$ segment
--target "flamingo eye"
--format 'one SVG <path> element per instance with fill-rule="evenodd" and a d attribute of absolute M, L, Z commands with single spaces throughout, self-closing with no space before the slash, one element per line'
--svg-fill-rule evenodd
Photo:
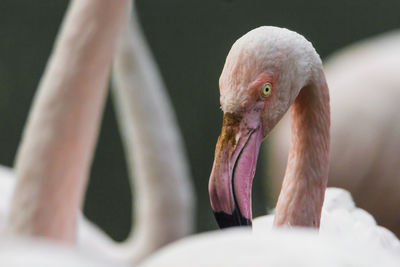
<path fill-rule="evenodd" d="M 268 82 L 264 84 L 261 88 L 261 95 L 263 98 L 267 97 L 271 94 L 272 88 L 272 87 L 271 83 Z"/>

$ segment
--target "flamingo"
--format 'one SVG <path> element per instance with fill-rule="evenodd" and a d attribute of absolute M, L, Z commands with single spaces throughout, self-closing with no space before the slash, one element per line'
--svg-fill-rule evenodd
<path fill-rule="evenodd" d="M 159 266 L 163 265 L 180 266 L 330 266 L 397 266 L 400 262 L 399 254 L 391 250 L 383 249 L 379 244 L 356 239 L 351 235 L 339 235 L 335 232 L 319 233 L 315 230 L 320 226 L 321 209 L 325 197 L 324 211 L 351 211 L 349 195 L 346 191 L 332 188 L 325 193 L 328 171 L 329 133 L 329 94 L 322 67 L 322 62 L 311 44 L 302 36 L 286 29 L 263 26 L 250 31 L 234 43 L 228 55 L 219 81 L 220 91 L 220 100 L 224 116 L 222 131 L 217 143 L 214 163 L 209 184 L 211 204 L 218 223 L 222 228 L 231 226 L 251 224 L 251 183 L 254 173 L 258 150 L 263 140 L 291 105 L 293 121 L 289 161 L 274 217 L 270 216 L 276 228 L 269 226 L 268 233 L 249 229 L 225 229 L 221 231 L 192 236 L 171 244 L 157 252 L 146 260 L 142 266 Z M 363 216 L 358 212 L 354 212 L 354 216 Z"/>
<path fill-rule="evenodd" d="M 277 204 L 274 222 L 276 226 L 290 226 L 319 227 L 322 206 L 327 182 L 329 151 L 329 131 L 330 119 L 328 86 L 325 81 L 321 60 L 312 45 L 302 36 L 289 30 L 273 27 L 260 27 L 249 32 L 234 43 L 228 55 L 219 81 L 221 106 L 224 114 L 222 130 L 216 146 L 215 158 L 209 184 L 211 205 L 220 228 L 238 225 L 250 225 L 252 217 L 251 212 L 251 186 L 260 145 L 263 140 L 292 104 L 293 130 L 289 160 L 280 196 Z"/>
<path fill-rule="evenodd" d="M 133 15 L 131 23 L 126 24 L 114 61 L 114 98 L 120 127 L 126 150 L 126 154 L 133 178 L 132 183 L 136 184 L 136 190 L 133 194 L 136 200 L 136 226 L 124 244 L 106 242 L 106 246 L 99 251 L 109 255 L 113 259 L 134 264 L 142 260 L 156 250 L 170 242 L 177 240 L 191 233 L 194 226 L 194 193 L 189 172 L 187 159 L 184 152 L 182 139 L 171 104 L 161 77 L 143 37 L 138 23 Z"/>
<path fill-rule="evenodd" d="M 297 226 L 319 228 L 323 202 L 327 183 L 329 152 L 329 131 L 330 121 L 329 94 L 320 58 L 310 43 L 302 36 L 289 30 L 273 27 L 260 27 L 250 32 L 235 42 L 227 57 L 220 79 L 220 100 L 224 116 L 222 131 L 217 143 L 214 163 L 209 184 L 211 205 L 220 228 L 239 225 L 251 225 L 251 185 L 255 170 L 259 147 L 262 141 L 282 117 L 292 103 L 292 135 L 288 162 L 282 187 L 273 220 L 265 218 L 269 229 L 272 225 L 291 227 Z M 356 209 L 352 199 L 339 189 L 329 189 L 328 202 L 340 204 L 329 204 L 325 210 L 326 217 L 330 217 L 324 225 L 324 231 L 343 232 L 343 229 L 334 228 L 332 222 L 338 221 L 333 214 L 335 207 L 346 211 L 344 217 L 352 217 L 351 223 L 361 223 L 373 229 L 374 236 L 383 243 L 394 243 L 395 248 L 399 248 L 399 241 L 388 231 L 378 227 L 371 216 L 364 216 L 364 211 Z M 341 201 L 347 204 L 340 208 Z M 349 226 L 345 234 L 351 232 Z"/>
<path fill-rule="evenodd" d="M 325 72 L 331 89 L 332 117 L 332 147 L 330 163 L 329 185 L 343 187 L 350 191 L 358 205 L 372 214 L 378 222 L 400 236 L 400 215 L 397 208 L 400 203 L 400 196 L 397 191 L 400 186 L 399 152 L 400 146 L 399 107 L 397 101 L 400 96 L 400 77 L 398 73 L 400 61 L 400 31 L 396 30 L 354 44 L 337 52 L 325 62 Z M 285 119 L 274 131 L 271 137 L 272 141 L 268 150 L 269 158 L 273 160 L 270 166 L 272 182 L 272 190 L 277 196 L 287 156 L 290 128 L 288 119 Z"/>
<path fill-rule="evenodd" d="M 115 260 L 136 263 L 153 251 L 171 241 L 186 235 L 192 230 L 193 198 L 187 165 L 175 119 L 160 78 L 137 24 L 129 25 L 127 20 L 131 1 L 109 2 L 86 0 L 72 2 L 67 14 L 53 54 L 34 103 L 17 157 L 16 170 L 17 181 L 11 205 L 7 228 L 8 234 L 45 237 L 65 243 L 73 244 L 77 241 L 81 250 L 99 253 Z M 119 110 L 121 126 L 130 164 L 135 164 L 135 180 L 138 189 L 137 226 L 134 233 L 126 243 L 117 246 L 103 233 L 86 219 L 79 217 L 78 236 L 76 226 L 96 137 L 106 90 L 106 84 L 118 34 L 125 23 L 125 29 L 115 55 L 115 82 L 117 86 L 114 91 Z M 136 75 L 134 81 L 129 77 L 131 73 Z M 150 120 L 143 118 L 151 112 Z M 145 75 L 147 71 L 152 71 L 150 75 Z"/>
<path fill-rule="evenodd" d="M 16 173 L 17 179 L 7 228 L 10 233 L 44 236 L 67 243 L 75 243 L 77 214 L 82 204 L 84 190 L 99 126 L 102 108 L 106 94 L 106 85 L 117 37 L 129 9 L 129 0 L 119 1 L 118 4 L 104 1 L 86 0 L 82 1 L 73 1 L 69 8 L 53 53 L 39 86 L 16 158 Z"/>

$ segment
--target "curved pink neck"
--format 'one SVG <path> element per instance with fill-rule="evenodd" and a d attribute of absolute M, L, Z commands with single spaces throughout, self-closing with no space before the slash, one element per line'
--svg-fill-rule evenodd
<path fill-rule="evenodd" d="M 83 199 L 86 183 L 99 126 L 116 39 L 118 33 L 129 12 L 129 0 L 115 1 L 80 0 L 72 1 L 65 19 L 53 53 L 37 92 L 18 153 L 16 163 L 17 182 L 13 197 L 7 229 L 12 234 L 42 236 L 65 242 L 74 242 L 76 222 Z"/>
<path fill-rule="evenodd" d="M 277 204 L 274 225 L 277 226 L 292 226 L 315 227 L 319 229 L 321 213 L 328 176 L 329 159 L 330 123 L 329 92 L 322 69 L 315 76 L 314 80 L 310 85 L 306 86 L 301 90 L 292 107 L 292 133 L 289 157 L 284 180 Z"/>

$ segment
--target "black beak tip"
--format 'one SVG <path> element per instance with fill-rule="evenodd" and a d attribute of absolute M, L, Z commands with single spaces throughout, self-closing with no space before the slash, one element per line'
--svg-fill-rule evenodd
<path fill-rule="evenodd" d="M 218 224 L 221 229 L 230 227 L 241 226 L 251 226 L 252 224 L 251 219 L 246 218 L 242 216 L 240 212 L 235 208 L 232 214 L 228 214 L 222 211 L 218 212 L 214 212 L 214 215 Z"/>

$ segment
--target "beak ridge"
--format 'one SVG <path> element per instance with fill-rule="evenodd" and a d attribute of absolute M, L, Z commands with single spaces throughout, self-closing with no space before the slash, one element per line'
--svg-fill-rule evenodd
<path fill-rule="evenodd" d="M 237 118 L 225 118 L 230 114 L 224 114 L 224 122 L 222 128 L 221 134 L 216 145 L 215 158 L 209 184 L 209 189 L 211 205 L 216 219 L 220 228 L 224 228 L 234 226 L 251 225 L 251 190 L 252 180 L 254 176 L 259 149 L 262 139 L 262 132 L 261 127 L 251 129 L 242 126 L 242 120 Z"/>

